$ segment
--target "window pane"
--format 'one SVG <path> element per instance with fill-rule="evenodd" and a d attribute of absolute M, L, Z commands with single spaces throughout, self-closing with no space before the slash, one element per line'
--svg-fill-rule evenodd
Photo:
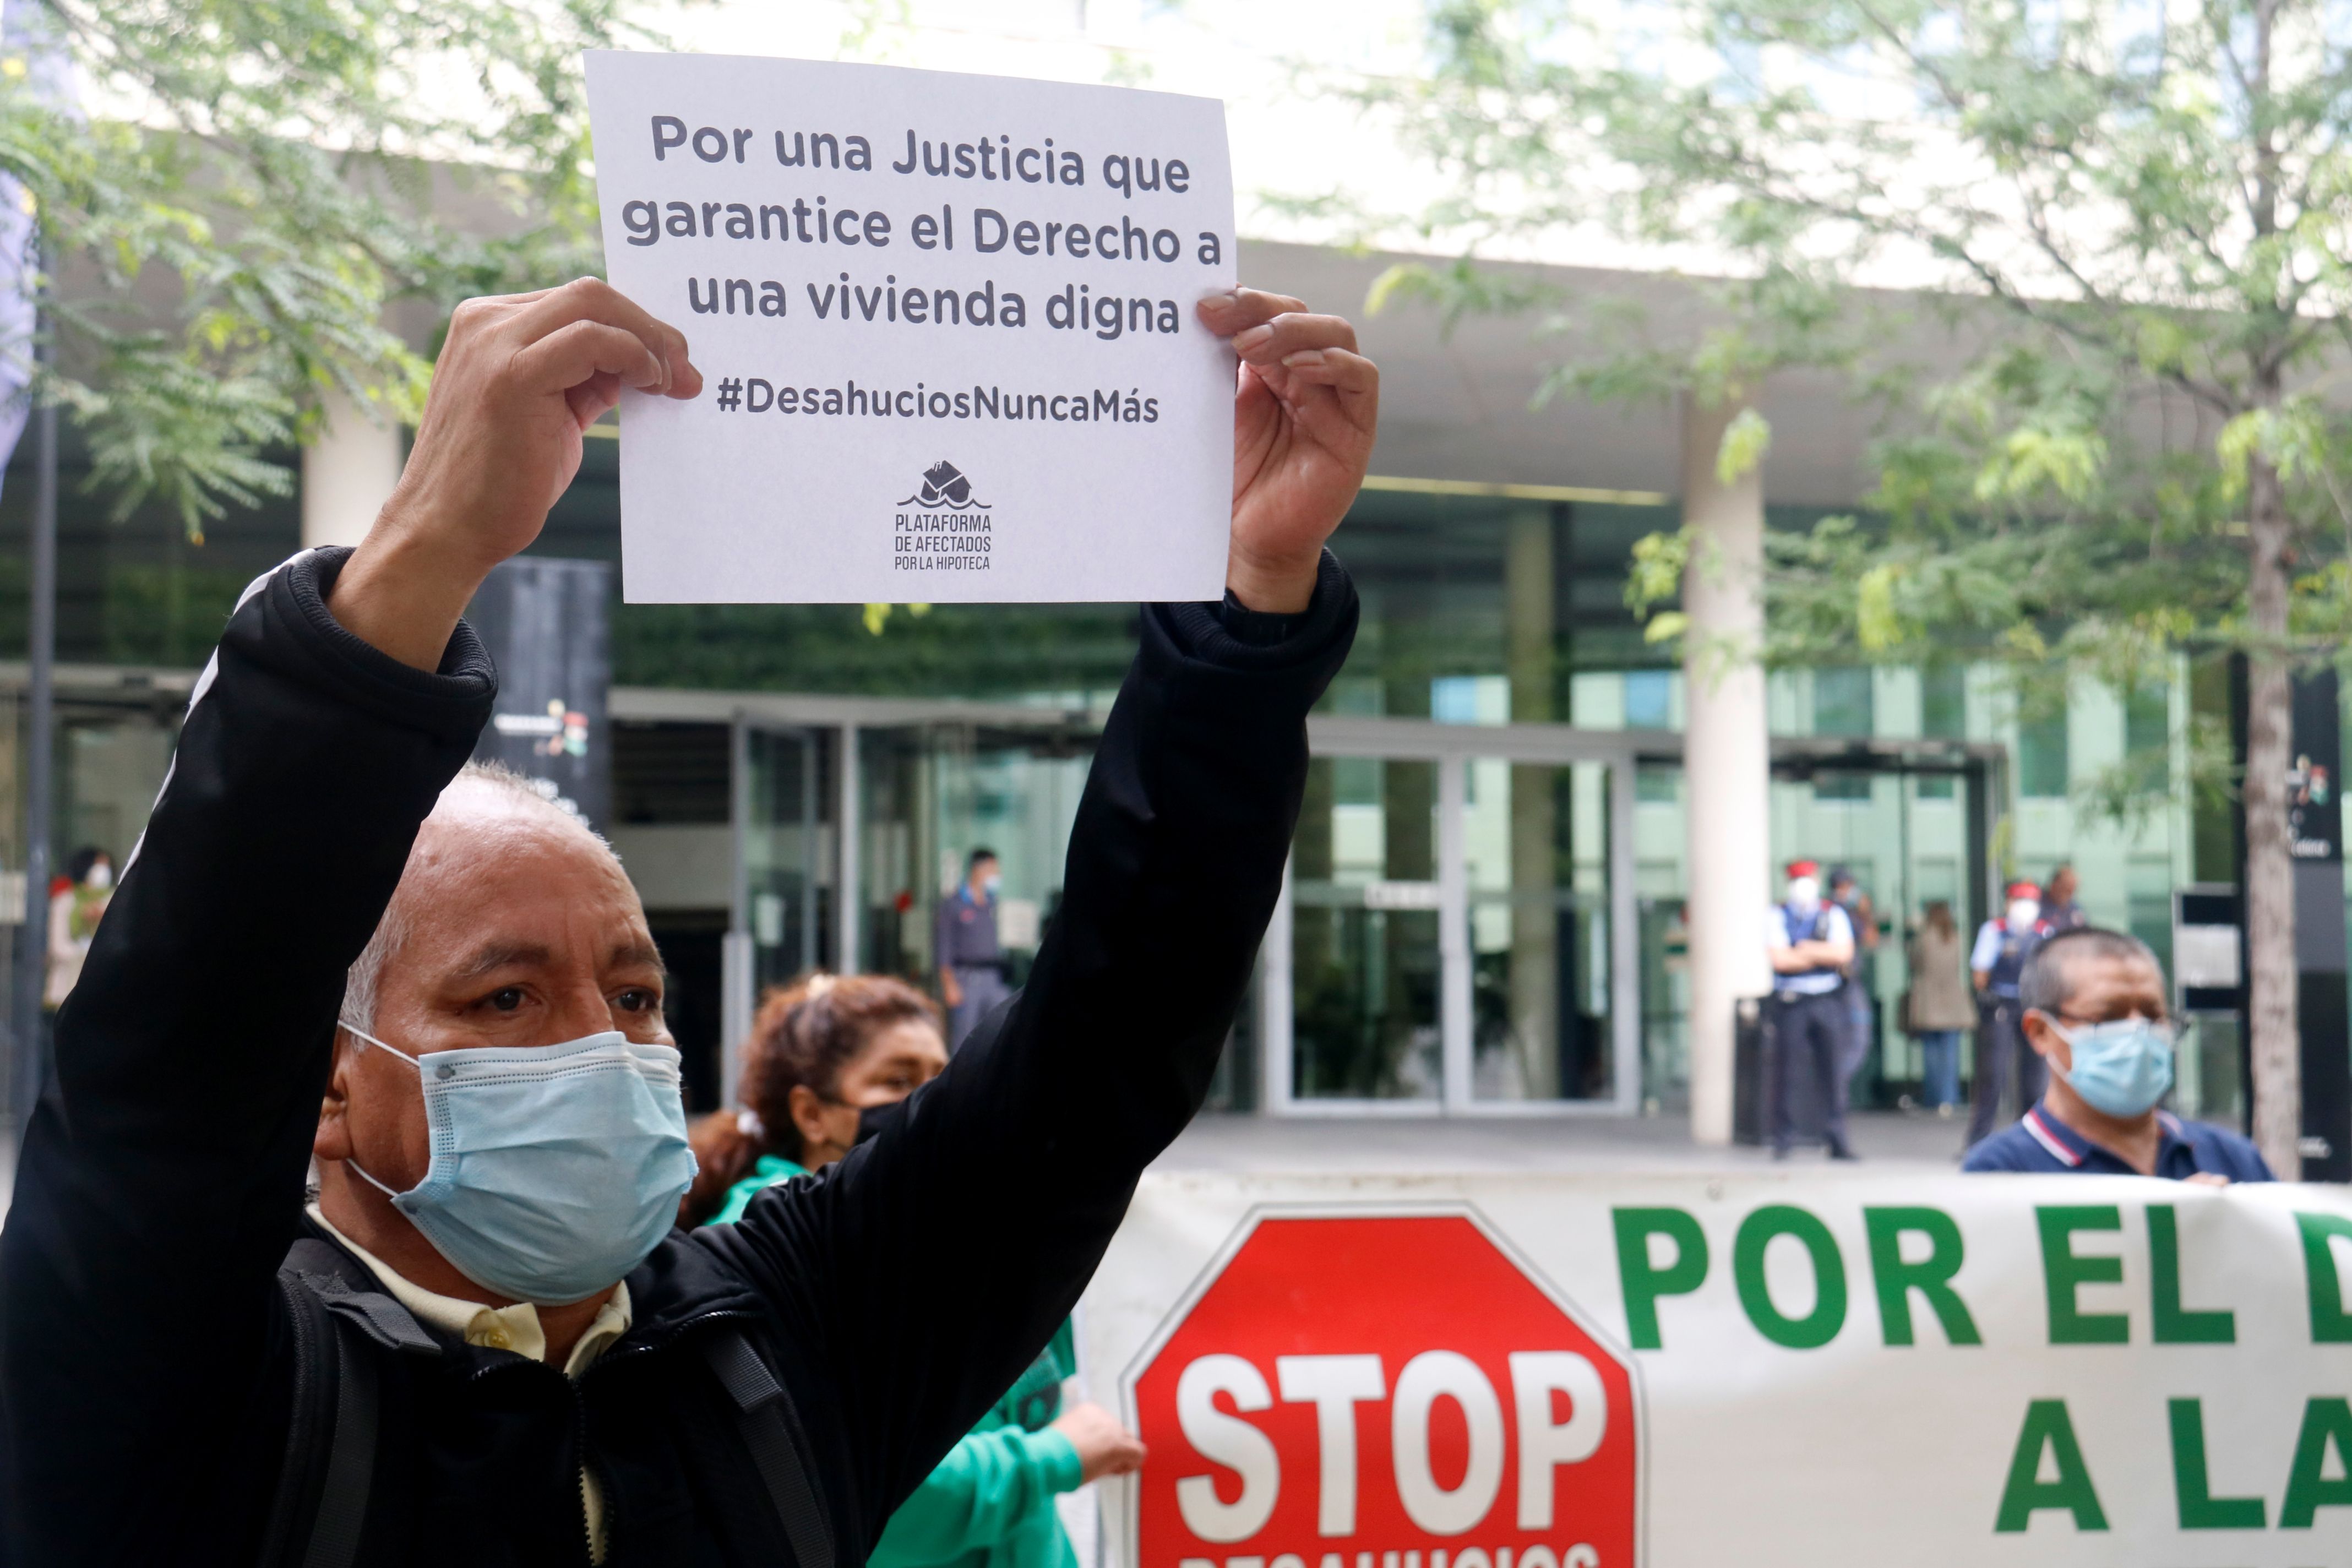
<path fill-rule="evenodd" d="M 1665 729 L 1670 727 L 1670 710 L 1671 672 L 1662 669 L 1628 671 L 1624 677 L 1625 727 L 1633 729 Z"/>
<path fill-rule="evenodd" d="M 1875 733 L 1872 671 L 1867 668 L 1822 668 L 1814 672 L 1814 732 L 1819 735 L 1867 738 Z"/>
<path fill-rule="evenodd" d="M 1612 1091 L 1608 891 L 1608 769 L 1598 763 L 1553 766 L 1480 760 L 1469 762 L 1465 837 L 1473 978 L 1473 1094 L 1481 1100 L 1527 1101 L 1608 1098 Z"/>
<path fill-rule="evenodd" d="M 1926 738 L 1958 740 L 1966 737 L 1965 668 L 1957 665 L 1940 665 L 1921 670 L 1921 732 Z"/>
<path fill-rule="evenodd" d="M 2131 690 L 2126 698 L 2126 747 L 2135 777 L 2148 793 L 2165 793 L 2170 788 L 2169 682 L 2158 680 L 2143 683 Z"/>
<path fill-rule="evenodd" d="M 1430 1099 L 1438 1094 L 1440 960 L 1435 873 L 1437 775 L 1433 763 L 1318 758 L 1312 760 L 1293 853 L 1293 1092 L 1297 1098 Z"/>
<path fill-rule="evenodd" d="M 2066 713 L 2063 706 L 2053 716 L 2021 719 L 2019 725 L 2018 759 L 2021 795 L 2032 798 L 2062 798 L 2068 794 L 2069 770 Z"/>

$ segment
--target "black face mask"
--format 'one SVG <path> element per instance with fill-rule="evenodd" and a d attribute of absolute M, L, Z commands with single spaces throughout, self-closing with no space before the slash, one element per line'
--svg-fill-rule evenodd
<path fill-rule="evenodd" d="M 856 1143 L 863 1144 L 896 1126 L 904 1117 L 909 1100 L 902 1100 L 895 1102 L 861 1109 Z"/>

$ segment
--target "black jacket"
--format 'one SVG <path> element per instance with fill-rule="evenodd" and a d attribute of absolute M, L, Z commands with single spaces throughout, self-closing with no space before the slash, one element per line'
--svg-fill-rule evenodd
<path fill-rule="evenodd" d="M 1098 1262 L 1140 1172 L 1198 1108 L 1276 898 L 1307 767 L 1303 716 L 1346 655 L 1357 616 L 1347 577 L 1327 556 L 1313 606 L 1288 624 L 1208 605 L 1147 607 L 1140 650 L 1107 726 L 1074 829 L 1063 905 L 1027 986 L 887 1130 L 822 1176 L 762 1194 L 740 1224 L 674 1234 L 629 1278 L 634 1325 L 575 1385 L 549 1365 L 454 1342 L 385 1361 L 383 1425 L 362 1563 L 540 1565 L 586 1562 L 578 1472 L 584 1458 L 604 1483 L 611 1564 L 785 1564 L 791 1561 L 698 1338 L 728 1324 L 748 1332 L 793 1397 L 844 1568 L 860 1563 L 890 1512 L 1049 1339 Z M 496 686 L 480 643 L 461 626 L 436 675 L 401 667 L 338 626 L 322 603 L 344 552 L 303 554 L 247 593 L 194 697 L 168 781 L 58 1026 L 58 1089 L 37 1111 L 0 1247 L 0 1562 L 10 1568 L 252 1563 L 282 1462 L 291 1385 L 290 1329 L 275 1272 L 301 1226 L 305 1169 L 346 974 L 394 889 L 418 825 L 473 746 Z"/>

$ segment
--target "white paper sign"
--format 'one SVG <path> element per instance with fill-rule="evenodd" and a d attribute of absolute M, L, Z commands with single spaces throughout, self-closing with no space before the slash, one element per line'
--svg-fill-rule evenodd
<path fill-rule="evenodd" d="M 686 332 L 706 390 L 691 403 L 626 394 L 621 409 L 624 586 L 628 602 L 1010 602 L 1216 598 L 1223 589 L 1230 514 L 1234 355 L 1196 320 L 1194 302 L 1236 283 L 1231 178 L 1222 103 L 1171 94 L 869 66 L 753 58 L 590 52 L 587 71 L 608 275 L 617 288 Z"/>

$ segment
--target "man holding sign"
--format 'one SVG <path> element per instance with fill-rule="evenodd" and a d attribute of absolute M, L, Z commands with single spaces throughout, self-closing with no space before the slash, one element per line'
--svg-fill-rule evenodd
<path fill-rule="evenodd" d="M 1357 612 L 1349 579 L 1321 547 L 1354 496 L 1373 444 L 1378 380 L 1345 321 L 1248 289 L 1202 301 L 1197 320 L 1239 354 L 1224 602 L 1153 605 L 1074 827 L 1065 903 L 1024 992 L 990 1017 L 894 1126 L 823 1174 L 762 1194 L 739 1225 L 672 1234 L 668 1218 L 691 1173 L 660 971 L 635 895 L 604 845 L 500 774 L 461 773 L 497 679 L 459 614 L 489 569 L 530 543 L 580 462 L 582 432 L 630 389 L 689 405 L 704 389 L 681 333 L 600 281 L 460 307 L 401 485 L 358 551 L 308 551 L 249 589 L 191 704 L 173 769 L 58 1026 L 59 1088 L 37 1111 L 0 1249 L 0 1563 L 726 1563 L 853 1568 L 895 1507 L 1034 1355 L 1077 1299 L 1143 1168 L 1197 1109 L 1276 899 L 1306 769 L 1304 715 L 1347 655 Z M 1169 952 L 1184 954 L 1190 988 L 1161 987 Z M 1007 1188 L 1022 1193 L 1023 1225 L 999 1224 Z"/>

